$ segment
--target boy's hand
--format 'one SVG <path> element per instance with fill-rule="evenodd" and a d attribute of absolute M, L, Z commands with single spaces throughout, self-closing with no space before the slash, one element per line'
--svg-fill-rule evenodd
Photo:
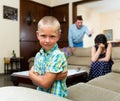
<path fill-rule="evenodd" d="M 65 71 L 58 73 L 56 77 L 56 80 L 62 80 L 66 78 L 67 76 L 68 71 Z"/>
<path fill-rule="evenodd" d="M 37 72 L 32 72 L 36 75 L 39 76 L 39 73 Z"/>

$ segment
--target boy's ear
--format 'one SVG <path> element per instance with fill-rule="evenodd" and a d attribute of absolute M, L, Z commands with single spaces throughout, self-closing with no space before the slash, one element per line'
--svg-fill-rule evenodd
<path fill-rule="evenodd" d="M 36 33 L 37 38 L 39 38 L 39 32 L 37 30 Z"/>
<path fill-rule="evenodd" d="M 61 36 L 61 33 L 59 33 L 58 38 L 58 42 Z"/>
<path fill-rule="evenodd" d="M 36 36 L 38 33 L 38 31 L 36 31 Z"/>

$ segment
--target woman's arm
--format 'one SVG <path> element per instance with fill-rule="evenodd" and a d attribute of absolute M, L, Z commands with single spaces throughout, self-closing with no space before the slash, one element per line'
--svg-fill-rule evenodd
<path fill-rule="evenodd" d="M 98 60 L 101 61 L 109 61 L 112 53 L 112 45 L 113 44 L 109 43 L 107 48 L 105 57 Z"/>
<path fill-rule="evenodd" d="M 101 46 L 100 48 L 99 46 L 97 52 L 96 49 L 93 45 L 91 52 L 91 58 L 92 62 L 94 62 L 98 60 L 100 53 L 101 55 L 102 50 Z"/>
<path fill-rule="evenodd" d="M 44 75 L 43 76 L 39 75 L 37 75 L 34 73 L 33 66 L 29 72 L 29 76 L 32 81 L 36 84 L 41 86 L 42 87 L 46 89 L 50 87 L 54 81 L 55 79 L 56 81 L 56 78 L 57 74 L 48 72 Z"/>

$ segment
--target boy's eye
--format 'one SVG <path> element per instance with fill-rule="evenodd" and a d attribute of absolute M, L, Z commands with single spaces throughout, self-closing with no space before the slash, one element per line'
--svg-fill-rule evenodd
<path fill-rule="evenodd" d="M 53 35 L 49 36 L 43 35 L 39 35 L 44 38 L 48 37 L 51 38 L 55 38 L 57 36 Z"/>
<path fill-rule="evenodd" d="M 42 37 L 46 37 L 46 35 L 39 35 Z"/>
<path fill-rule="evenodd" d="M 56 37 L 52 35 L 53 36 L 49 36 L 52 38 Z"/>

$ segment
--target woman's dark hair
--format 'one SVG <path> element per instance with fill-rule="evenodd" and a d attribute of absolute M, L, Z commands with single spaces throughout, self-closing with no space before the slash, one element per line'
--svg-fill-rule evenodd
<path fill-rule="evenodd" d="M 95 41 L 96 46 L 97 45 L 101 43 L 105 45 L 107 45 L 107 39 L 105 35 L 104 34 L 100 34 L 96 36 Z"/>

